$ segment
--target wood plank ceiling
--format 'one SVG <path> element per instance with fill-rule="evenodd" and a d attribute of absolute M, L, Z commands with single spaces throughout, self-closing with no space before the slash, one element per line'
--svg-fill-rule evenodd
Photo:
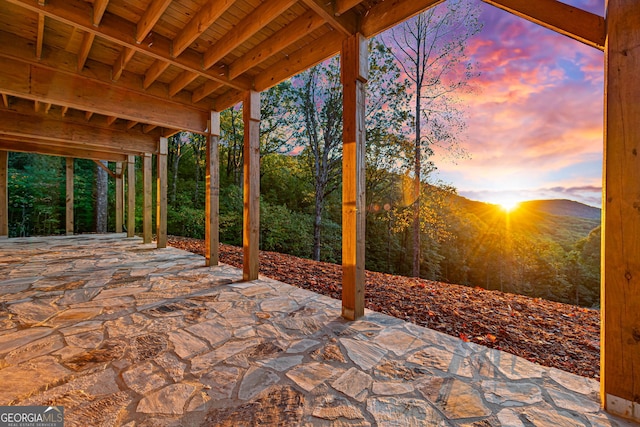
<path fill-rule="evenodd" d="M 343 39 L 357 32 L 370 37 L 444 0 L 79 0 L 0 0 L 0 149 L 121 161 L 126 154 L 139 155 L 157 146 L 157 139 L 180 131 L 205 132 L 210 110 L 220 111 L 239 102 L 248 90 L 262 91 L 339 52 Z M 564 33 L 600 48 L 604 45 L 604 19 L 551 0 L 544 0 L 545 8 L 531 12 L 527 2 L 516 0 L 486 0 L 493 4 L 543 24 L 549 20 L 556 30 L 570 24 Z"/>

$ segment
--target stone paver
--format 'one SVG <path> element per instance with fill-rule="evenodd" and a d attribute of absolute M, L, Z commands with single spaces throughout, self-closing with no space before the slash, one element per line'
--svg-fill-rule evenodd
<path fill-rule="evenodd" d="M 202 426 L 270 425 L 297 426 L 634 426 L 599 410 L 597 381 L 537 365 L 509 354 L 475 345 L 368 310 L 364 318 L 352 323 L 340 318 L 341 302 L 265 278 L 243 284 L 241 271 L 225 265 L 205 269 L 203 257 L 172 248 L 159 250 L 136 239 L 112 234 L 0 240 L 0 405 L 64 405 L 67 425 L 108 426 Z"/>

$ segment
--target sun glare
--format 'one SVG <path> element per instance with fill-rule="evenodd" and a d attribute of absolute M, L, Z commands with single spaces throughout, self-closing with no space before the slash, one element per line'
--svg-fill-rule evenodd
<path fill-rule="evenodd" d="M 512 199 L 510 200 L 503 200 L 497 203 L 505 212 L 511 212 L 515 210 L 519 205 L 520 202 L 516 200 Z"/>

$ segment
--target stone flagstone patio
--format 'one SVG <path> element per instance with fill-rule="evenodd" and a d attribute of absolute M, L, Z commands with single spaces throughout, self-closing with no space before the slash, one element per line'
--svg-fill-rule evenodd
<path fill-rule="evenodd" d="M 172 248 L 160 249 L 120 234 L 0 239 L 0 405 L 63 405 L 67 426 L 483 426 L 629 426 L 636 425 L 601 412 L 598 401 L 599 382 L 553 369 L 542 367 L 511 355 L 470 343 L 369 310 L 364 319 L 350 323 L 340 318 L 341 302 L 267 278 L 243 284 L 241 271 L 225 265 L 205 269 L 203 257 Z"/>

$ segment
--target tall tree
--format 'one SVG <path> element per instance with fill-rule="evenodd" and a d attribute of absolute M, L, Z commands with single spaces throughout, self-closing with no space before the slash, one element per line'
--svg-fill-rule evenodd
<path fill-rule="evenodd" d="M 96 232 L 101 233 L 107 233 L 108 208 L 108 175 L 105 169 L 96 164 L 96 193 L 95 198 Z M 99 162 L 107 168 L 108 162 L 105 161 Z"/>
<path fill-rule="evenodd" d="M 410 82 L 414 109 L 413 125 L 414 143 L 411 157 L 413 169 L 413 208 L 412 237 L 413 249 L 412 272 L 415 277 L 420 276 L 421 248 L 420 204 L 421 182 L 435 167 L 430 158 L 436 144 L 454 152 L 459 149 L 458 140 L 459 131 L 464 127 L 462 113 L 454 99 L 455 93 L 466 87 L 473 74 L 471 63 L 466 62 L 465 49 L 467 40 L 482 28 L 478 18 L 478 8 L 468 0 L 451 0 L 443 4 L 433 8 L 409 20 L 390 31 L 389 44 L 400 65 Z"/>

